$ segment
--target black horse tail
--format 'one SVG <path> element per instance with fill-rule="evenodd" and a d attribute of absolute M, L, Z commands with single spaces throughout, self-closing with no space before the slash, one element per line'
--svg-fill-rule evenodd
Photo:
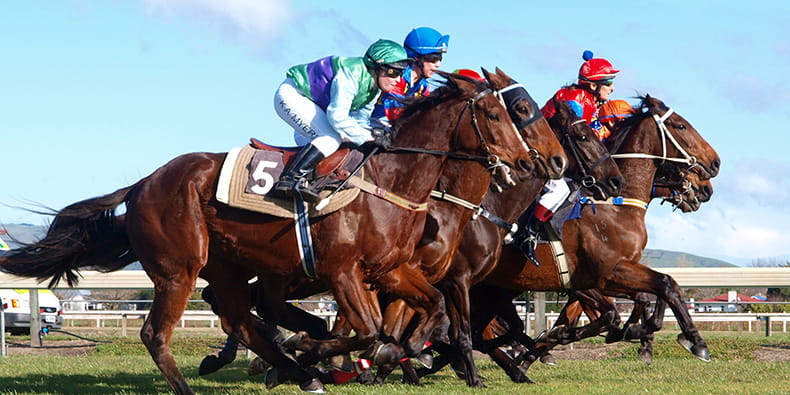
<path fill-rule="evenodd" d="M 126 201 L 128 194 L 142 181 L 107 195 L 77 202 L 61 210 L 56 215 L 43 239 L 10 251 L 0 259 L 0 272 L 23 277 L 35 277 L 40 282 L 50 279 L 49 288 L 55 287 L 64 277 L 70 287 L 76 285 L 79 280 L 78 270 L 84 268 L 105 272 L 120 270 L 137 259 L 129 243 L 126 227 L 125 215 L 116 215 L 116 208 Z"/>

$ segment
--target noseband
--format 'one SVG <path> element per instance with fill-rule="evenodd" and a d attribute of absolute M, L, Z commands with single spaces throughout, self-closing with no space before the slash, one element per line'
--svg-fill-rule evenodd
<path fill-rule="evenodd" d="M 451 159 L 461 160 L 476 161 L 485 164 L 488 170 L 491 171 L 501 166 L 513 167 L 513 165 L 502 160 L 496 155 L 492 153 L 484 137 L 476 116 L 475 107 L 476 102 L 486 96 L 494 92 L 490 87 L 477 93 L 474 97 L 467 99 L 464 109 L 460 112 L 454 129 L 452 142 L 453 146 L 457 146 L 458 136 L 463 116 L 467 110 L 470 111 L 470 115 L 471 123 L 481 147 L 486 155 L 471 155 L 462 153 L 409 147 L 402 147 L 392 146 L 385 151 L 389 152 L 404 152 L 423 153 L 438 156 L 445 156 Z M 526 145 L 521 138 L 520 134 L 516 134 L 525 146 Z"/>
<path fill-rule="evenodd" d="M 578 145 L 569 134 L 570 129 L 579 124 L 585 123 L 585 119 L 579 119 L 574 121 L 562 135 L 562 140 L 563 144 L 570 152 L 580 169 L 581 174 L 581 178 L 580 182 L 584 188 L 589 188 L 596 184 L 597 180 L 591 173 L 607 159 L 612 155 L 608 151 L 603 155 L 594 163 L 592 165 L 588 165 L 582 158 Z"/>
<path fill-rule="evenodd" d="M 668 162 L 682 163 L 689 166 L 685 170 L 690 170 L 698 166 L 704 172 L 709 173 L 706 169 L 698 163 L 696 157 L 692 156 L 682 147 L 666 125 L 665 122 L 674 112 L 672 109 L 668 109 L 662 116 L 655 114 L 651 114 L 656 123 L 662 145 L 662 156 L 640 153 L 635 153 L 613 154 L 612 158 L 633 158 L 656 159 L 661 159 L 661 166 Z M 667 140 L 669 140 L 672 144 L 680 153 L 683 158 L 671 158 L 667 156 Z"/>

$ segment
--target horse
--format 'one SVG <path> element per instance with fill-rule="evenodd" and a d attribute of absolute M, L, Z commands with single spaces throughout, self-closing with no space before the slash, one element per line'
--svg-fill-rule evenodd
<path fill-rule="evenodd" d="M 0 270 L 13 275 L 49 280 L 52 287 L 64 278 L 70 286 L 77 282 L 79 268 L 88 267 L 102 271 L 115 271 L 138 259 L 155 286 L 154 302 L 141 331 L 141 339 L 173 391 L 180 394 L 193 393 L 173 358 L 169 342 L 198 277 L 205 279 L 215 290 L 223 330 L 281 370 L 281 380 L 295 380 L 304 391 L 323 392 L 323 384 L 286 355 L 273 340 L 256 332 L 260 326 L 252 314 L 247 280 L 255 276 L 265 281 L 266 300 L 276 309 L 287 310 L 282 289 L 305 278 L 295 240 L 294 221 L 233 208 L 216 201 L 217 178 L 226 153 L 192 153 L 177 157 L 138 182 L 107 195 L 74 203 L 57 213 L 44 239 L 11 252 L 0 259 Z M 417 336 L 422 345 L 433 330 L 440 339 L 446 334 L 447 322 L 440 293 L 419 274 L 395 269 L 410 257 L 421 236 L 425 219 L 422 202 L 426 202 L 447 160 L 471 160 L 494 169 L 500 178 L 504 162 L 520 180 L 527 177 L 532 166 L 528 150 L 510 121 L 507 111 L 484 84 L 443 72 L 448 85 L 407 108 L 402 122 L 394 124 L 392 142 L 397 151 L 378 153 L 365 164 L 365 177 L 390 195 L 414 203 L 403 209 L 376 195 L 362 194 L 343 209 L 313 220 L 309 229 L 313 236 L 317 278 L 332 290 L 340 309 L 355 331 L 355 336 L 321 340 L 308 339 L 312 348 L 302 356 L 305 362 L 368 347 L 378 334 L 381 320 L 380 310 L 366 283 L 405 299 L 424 319 L 426 331 Z M 116 209 L 125 203 L 124 221 L 117 222 Z M 488 172 L 484 179 L 465 180 L 486 185 L 491 182 Z"/>
<path fill-rule="evenodd" d="M 434 282 L 445 270 L 450 261 L 446 255 L 456 250 L 461 230 L 477 210 L 470 209 L 470 201 L 480 200 L 479 196 L 485 193 L 486 185 L 467 182 L 456 182 L 460 174 L 473 174 L 484 170 L 472 162 L 455 161 L 447 164 L 438 183 L 438 193 L 464 201 L 461 205 L 448 203 L 440 197 L 429 202 L 429 219 L 422 239 L 430 239 L 430 243 L 423 241 L 415 252 L 411 265 L 420 265 L 419 269 L 428 277 L 429 282 Z M 567 160 L 560 144 L 552 131 L 542 119 L 542 115 L 538 107 L 523 87 L 515 82 L 497 67 L 496 74 L 483 70 L 490 84 L 496 91 L 507 108 L 511 119 L 530 148 L 531 158 L 538 165 L 534 176 L 560 178 L 565 170 Z M 230 338 L 218 357 L 208 356 L 201 365 L 202 374 L 213 372 L 231 361 L 235 353 L 236 343 Z M 384 332 L 391 337 L 392 317 L 396 314 L 405 314 L 406 306 L 400 301 L 385 309 Z M 379 356 L 391 351 L 390 347 L 399 348 L 395 343 L 379 348 Z M 301 337 L 292 339 L 288 344 L 296 348 L 300 347 Z M 334 334 L 348 333 L 350 328 L 343 329 L 340 324 Z M 305 322 L 292 327 L 306 328 L 308 317 L 304 314 Z M 317 329 L 305 331 L 314 338 Z M 444 209 L 437 209 L 436 205 L 445 205 Z M 343 323 L 342 314 L 339 322 Z M 290 294 L 291 299 L 297 295 Z M 420 350 L 409 350 L 413 353 Z"/>
<path fill-rule="evenodd" d="M 464 322 L 457 316 L 468 310 L 468 289 L 475 281 L 482 280 L 495 260 L 484 259 L 494 256 L 498 251 L 506 234 L 513 230 L 509 225 L 501 228 L 501 222 L 512 224 L 535 198 L 546 181 L 546 177 L 536 177 L 530 182 L 524 182 L 511 189 L 500 194 L 487 194 L 482 206 L 502 219 L 499 225 L 493 221 L 479 220 L 473 221 L 467 225 L 458 250 L 447 251 L 447 246 L 434 242 L 418 250 L 422 270 L 431 274 L 428 280 L 435 280 L 447 299 L 448 312 L 451 318 L 452 339 L 465 357 L 464 362 L 468 372 L 465 376 L 468 386 L 481 386 L 482 382 L 476 372 L 469 337 L 464 327 L 456 324 Z M 551 129 L 535 104 L 532 109 L 541 118 L 532 125 L 555 133 L 566 151 L 581 160 L 570 172 L 570 176 L 583 181 L 601 198 L 618 193 L 622 178 L 613 160 L 608 158 L 608 152 L 598 141 L 589 127 L 578 119 L 568 105 L 561 102 L 557 128 Z M 402 303 L 396 302 L 394 308 L 390 305 L 388 311 L 389 319 L 385 319 L 385 332 L 396 339 L 400 337 L 409 323 L 408 313 L 403 308 Z M 440 220 L 440 232 L 445 228 L 440 219 L 460 207 L 440 200 L 431 205 L 430 215 Z M 485 73 L 494 87 L 515 83 L 506 76 L 497 76 Z M 480 233 L 470 234 L 470 227 L 483 227 L 487 232 L 485 236 L 477 237 Z M 379 370 L 377 381 L 381 382 L 393 367 Z M 481 260 L 459 260 L 459 257 L 476 256 L 480 253 Z M 404 365 L 405 376 L 417 378 L 409 372 L 410 368 L 407 360 Z M 441 262 L 442 270 L 434 270 L 434 262 Z"/>
<path fill-rule="evenodd" d="M 594 210 L 588 205 L 583 207 L 581 218 L 564 222 L 562 243 L 568 260 L 571 288 L 575 290 L 587 290 L 596 289 L 630 295 L 637 291 L 656 295 L 668 303 L 680 324 L 682 331 L 677 340 L 702 361 L 709 361 L 709 351 L 693 323 L 682 301 L 680 289 L 670 276 L 654 271 L 638 262 L 648 238 L 643 220 L 646 207 L 602 204 L 598 203 Z M 619 153 L 613 154 L 627 179 L 622 195 L 643 202 L 649 201 L 653 181 L 662 164 L 671 163 L 684 163 L 692 167 L 685 170 L 695 173 L 703 180 L 718 173 L 720 159 L 713 149 L 685 119 L 665 106 L 663 102 L 649 96 L 644 96 L 640 105 L 641 113 L 634 115 L 615 138 L 608 140 L 608 148 Z M 555 268 L 537 267 L 524 262 L 524 257 L 517 248 L 506 246 L 495 269 L 481 286 L 492 285 L 511 289 L 514 294 L 525 290 L 544 291 L 560 291 L 564 289 L 557 276 Z M 474 301 L 482 306 L 491 306 L 492 294 L 480 291 L 480 298 Z M 613 306 L 597 306 L 598 311 L 611 311 L 605 320 L 598 323 L 613 323 Z M 532 350 L 535 356 L 541 356 L 543 349 Z M 677 142 L 671 146 L 663 144 L 667 139 Z M 689 160 L 674 158 L 685 155 L 695 159 Z M 598 297 L 597 302 L 606 303 L 606 297 Z M 702 171 L 691 169 L 702 166 Z"/>

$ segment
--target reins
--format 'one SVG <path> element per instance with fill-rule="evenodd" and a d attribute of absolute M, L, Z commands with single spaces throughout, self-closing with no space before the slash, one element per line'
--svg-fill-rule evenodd
<path fill-rule="evenodd" d="M 623 158 L 661 159 L 662 165 L 666 162 L 670 162 L 683 163 L 689 165 L 689 169 L 699 166 L 696 157 L 689 155 L 685 149 L 681 146 L 673 135 L 666 126 L 665 121 L 675 112 L 670 108 L 661 116 L 655 114 L 651 114 L 657 125 L 662 144 L 662 156 L 642 153 L 631 153 L 613 154 L 612 157 L 616 159 Z M 671 158 L 667 156 L 667 141 L 668 139 L 684 158 Z M 619 147 L 613 147 L 612 151 L 616 151 Z"/>
<path fill-rule="evenodd" d="M 569 129 L 581 123 L 585 123 L 585 119 L 578 119 L 571 124 L 568 129 L 562 134 L 562 139 L 569 151 L 580 168 L 580 171 L 582 175 L 580 181 L 582 186 L 586 188 L 592 187 L 597 181 L 594 176 L 590 173 L 612 155 L 608 152 L 607 152 L 593 164 L 589 165 L 584 161 L 582 159 L 580 151 L 576 143 L 574 142 L 569 133 Z"/>
<path fill-rule="evenodd" d="M 463 116 L 468 109 L 470 112 L 471 122 L 476 135 L 486 156 L 478 155 L 474 155 L 462 153 L 413 147 L 390 146 L 385 149 L 385 152 L 395 153 L 396 152 L 404 152 L 428 154 L 436 156 L 445 156 L 451 159 L 473 161 L 481 162 L 486 164 L 488 170 L 507 165 L 512 167 L 512 164 L 503 161 L 496 155 L 492 154 L 488 145 L 485 140 L 479 125 L 474 107 L 474 103 L 494 91 L 488 87 L 472 98 L 466 100 L 466 104 L 463 110 L 459 114 L 453 133 L 453 137 L 454 145 L 458 134 Z"/>

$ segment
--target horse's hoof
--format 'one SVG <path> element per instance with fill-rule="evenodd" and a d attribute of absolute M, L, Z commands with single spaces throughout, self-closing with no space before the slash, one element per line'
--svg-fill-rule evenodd
<path fill-rule="evenodd" d="M 362 359 L 367 359 L 371 361 L 374 365 L 378 365 L 376 358 L 380 350 L 380 349 L 384 347 L 384 343 L 380 340 L 376 340 L 364 351 L 358 357 Z"/>
<path fill-rule="evenodd" d="M 248 366 L 247 371 L 248 376 L 255 376 L 263 373 L 272 366 L 271 364 L 259 357 L 257 357 L 250 361 Z"/>
<path fill-rule="evenodd" d="M 366 385 L 374 385 L 375 383 L 375 378 L 370 370 L 365 370 L 367 371 L 363 372 L 356 377 L 356 381 L 361 384 Z"/>
<path fill-rule="evenodd" d="M 228 363 L 218 357 L 214 355 L 208 355 L 202 360 L 200 365 L 198 369 L 198 374 L 201 376 L 213 373 L 217 371 L 223 367 L 228 364 Z"/>
<path fill-rule="evenodd" d="M 710 355 L 707 346 L 703 345 L 702 346 L 694 345 L 691 350 L 692 354 L 698 358 L 699 359 L 705 362 L 710 362 Z"/>
<path fill-rule="evenodd" d="M 425 352 L 420 354 L 419 354 L 416 359 L 421 364 L 425 367 L 429 369 L 431 369 L 433 365 L 434 359 L 433 354 L 430 352 Z"/>
<path fill-rule="evenodd" d="M 544 364 L 551 366 L 557 366 L 557 362 L 555 358 L 548 352 L 546 353 L 540 357 L 540 361 Z"/>
<path fill-rule="evenodd" d="M 683 347 L 690 352 L 692 352 L 693 343 L 687 339 L 684 335 L 684 334 L 680 333 L 677 337 L 677 342 Z"/>
<path fill-rule="evenodd" d="M 277 368 L 272 368 L 265 372 L 264 381 L 267 389 L 272 389 L 278 386 L 283 383 L 279 379 L 279 374 Z"/>
<path fill-rule="evenodd" d="M 300 384 L 299 387 L 302 391 L 310 393 L 316 393 L 321 394 L 326 393 L 324 386 L 316 377 L 310 380 Z"/>
<path fill-rule="evenodd" d="M 605 337 L 605 343 L 608 344 L 616 342 L 618 342 L 624 339 L 624 331 L 619 329 L 613 329 L 608 331 Z"/>
<path fill-rule="evenodd" d="M 638 356 L 640 360 L 646 364 L 649 367 L 652 363 L 653 358 L 653 354 L 651 350 L 644 349 L 640 349 L 638 352 Z"/>
<path fill-rule="evenodd" d="M 349 372 L 354 371 L 354 365 L 350 355 L 348 354 L 340 354 L 327 358 L 324 362 L 331 367 L 342 371 Z"/>
<path fill-rule="evenodd" d="M 361 358 L 370 360 L 372 364 L 378 366 L 386 364 L 392 364 L 397 363 L 400 359 L 404 357 L 404 354 L 397 344 L 389 343 L 384 343 L 380 341 L 376 341 L 366 350 L 359 356 Z"/>
<path fill-rule="evenodd" d="M 632 324 L 625 328 L 622 334 L 622 340 L 631 340 L 638 339 L 642 337 L 641 328 L 638 324 Z"/>
<path fill-rule="evenodd" d="M 302 331 L 297 332 L 291 335 L 282 342 L 281 346 L 288 350 L 295 350 L 303 339 L 309 336 L 306 332 Z"/>

